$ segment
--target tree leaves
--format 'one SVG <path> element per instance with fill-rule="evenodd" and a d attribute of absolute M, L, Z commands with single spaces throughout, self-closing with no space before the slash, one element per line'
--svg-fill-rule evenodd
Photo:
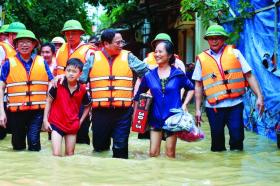
<path fill-rule="evenodd" d="M 5 23 L 9 23 L 14 21 L 18 21 L 22 22 L 26 25 L 27 29 L 31 30 L 35 33 L 38 38 L 48 40 L 56 36 L 61 36 L 61 31 L 65 22 L 70 19 L 75 19 L 81 22 L 83 27 L 87 33 L 91 33 L 91 23 L 87 16 L 87 14 L 84 0 L 57 0 L 53 1 L 45 0 L 5 0 L 4 7 L 6 11 L 6 16 Z"/>

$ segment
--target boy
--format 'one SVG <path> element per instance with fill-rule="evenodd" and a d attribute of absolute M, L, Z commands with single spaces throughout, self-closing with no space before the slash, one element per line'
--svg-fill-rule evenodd
<path fill-rule="evenodd" d="M 65 71 L 65 78 L 62 84 L 58 84 L 56 88 L 52 87 L 49 91 L 49 95 L 47 99 L 47 102 L 44 114 L 44 127 L 46 131 L 51 131 L 51 136 L 53 155 L 56 156 L 61 156 L 61 148 L 63 136 L 65 139 L 65 155 L 68 156 L 73 155 L 75 147 L 77 133 L 81 124 L 88 114 L 91 106 L 91 101 L 87 93 L 85 86 L 79 84 L 78 79 L 80 76 L 83 68 L 83 64 L 78 58 L 73 58 L 67 61 L 67 65 Z M 85 108 L 80 119 L 79 118 L 79 110 L 82 103 L 85 107 Z"/>

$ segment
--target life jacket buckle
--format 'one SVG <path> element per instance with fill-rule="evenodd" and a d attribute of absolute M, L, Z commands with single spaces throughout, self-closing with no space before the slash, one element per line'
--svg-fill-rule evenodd
<path fill-rule="evenodd" d="M 32 102 L 28 101 L 30 102 L 26 102 L 26 106 L 32 106 Z"/>
<path fill-rule="evenodd" d="M 109 76 L 109 80 L 115 80 L 115 76 L 111 75 Z"/>
<path fill-rule="evenodd" d="M 116 86 L 108 86 L 109 90 L 114 90 L 114 87 Z"/>
<path fill-rule="evenodd" d="M 217 76 L 213 73 L 211 76 L 212 79 L 215 79 Z"/>

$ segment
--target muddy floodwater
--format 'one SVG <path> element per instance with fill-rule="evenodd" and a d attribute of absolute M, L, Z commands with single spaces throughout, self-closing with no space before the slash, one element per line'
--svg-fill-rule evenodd
<path fill-rule="evenodd" d="M 263 137 L 250 132 L 246 132 L 245 147 L 244 152 L 228 152 L 216 153 L 210 152 L 210 137 L 208 124 L 205 122 L 202 128 L 206 135 L 205 139 L 198 142 L 188 143 L 179 140 L 177 146 L 177 155 L 176 159 L 169 159 L 164 156 L 164 149 L 162 149 L 161 157 L 157 158 L 151 158 L 148 156 L 149 140 L 138 140 L 136 133 L 131 133 L 129 144 L 129 160 L 115 159 L 111 158 L 112 152 L 110 151 L 99 153 L 92 152 L 92 147 L 88 145 L 76 145 L 76 155 L 69 157 L 52 157 L 51 152 L 50 140 L 48 142 L 46 133 L 42 133 L 41 137 L 42 149 L 40 152 L 27 152 L 29 151 L 16 152 L 12 151 L 10 143 L 11 136 L 9 134 L 4 140 L 0 141 L 0 186 L 21 185 L 85 185 L 83 186 L 92 185 L 149 185 L 153 186 L 162 185 L 174 186 L 179 185 L 185 186 L 198 185 L 216 185 L 257 186 L 280 185 L 280 150 L 277 149 L 275 142 Z"/>

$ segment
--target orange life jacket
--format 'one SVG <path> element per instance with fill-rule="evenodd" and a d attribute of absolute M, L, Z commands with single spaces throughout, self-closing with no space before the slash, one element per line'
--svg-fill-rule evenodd
<path fill-rule="evenodd" d="M 86 55 L 88 50 L 90 49 L 94 50 L 93 46 L 89 44 L 84 44 L 80 46 L 71 54 L 69 52 L 69 45 L 66 43 L 64 43 L 58 51 L 56 62 L 57 62 L 57 75 L 64 74 L 65 68 L 68 60 L 72 58 L 77 58 L 81 60 L 84 64 L 86 61 Z"/>
<path fill-rule="evenodd" d="M 32 64 L 29 75 L 22 64 L 17 57 L 13 57 L 9 58 L 10 68 L 9 74 L 8 74 L 6 82 L 7 93 L 8 101 L 7 106 L 10 111 L 14 112 L 19 111 L 36 110 L 45 108 L 47 91 L 48 91 L 48 76 L 47 72 L 45 68 L 44 59 L 40 56 L 36 56 Z"/>
<path fill-rule="evenodd" d="M 224 49 L 221 58 L 221 69 L 219 68 L 218 63 L 215 59 L 208 54 L 209 53 L 203 52 L 197 56 L 200 62 L 202 70 L 202 79 L 204 91 L 207 101 L 212 105 L 216 105 L 219 101 L 231 98 L 236 98 L 241 96 L 245 93 L 246 81 L 243 74 L 240 62 L 239 61 L 233 52 L 233 46 L 227 45 Z"/>
<path fill-rule="evenodd" d="M 14 57 L 16 55 L 16 51 L 12 46 L 7 43 L 3 42 L 0 42 L 0 47 L 1 45 L 4 50 L 6 55 L 5 58 L 6 61 L 9 57 Z"/>
<path fill-rule="evenodd" d="M 110 65 L 108 60 L 105 56 L 102 51 L 96 51 L 95 53 L 93 66 L 89 75 L 90 77 L 90 86 L 92 101 L 92 108 L 101 107 L 106 107 L 104 108 L 113 107 L 128 107 L 132 105 L 133 93 L 133 74 L 128 64 L 128 57 L 129 51 L 122 50 L 120 54 L 116 57 L 112 64 Z"/>

